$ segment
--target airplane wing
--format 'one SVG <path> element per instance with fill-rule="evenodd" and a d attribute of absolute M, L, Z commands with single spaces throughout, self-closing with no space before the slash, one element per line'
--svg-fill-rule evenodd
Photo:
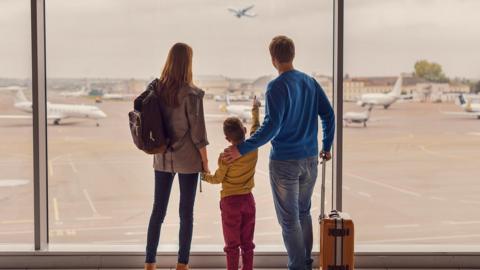
<path fill-rule="evenodd" d="M 253 5 L 250 6 L 243 9 L 242 8 L 242 12 L 246 12 L 250 10 L 255 6 Z"/>
<path fill-rule="evenodd" d="M 243 16 L 252 18 L 257 16 L 255 15 L 257 14 L 251 14 L 245 13 Z"/>
<path fill-rule="evenodd" d="M 238 10 L 232 8 L 228 8 L 228 11 L 232 12 L 236 14 L 238 13 Z"/>

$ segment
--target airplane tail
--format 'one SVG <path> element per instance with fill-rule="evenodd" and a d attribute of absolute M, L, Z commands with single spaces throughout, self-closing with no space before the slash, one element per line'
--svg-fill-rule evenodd
<path fill-rule="evenodd" d="M 392 91 L 388 94 L 398 97 L 400 97 L 402 88 L 402 76 L 400 75 L 397 80 L 393 87 Z"/>
<path fill-rule="evenodd" d="M 23 91 L 24 90 L 18 90 L 16 95 L 15 98 L 15 103 L 28 102 L 28 101 Z"/>
<path fill-rule="evenodd" d="M 229 94 L 227 92 L 226 96 L 225 94 L 226 104 L 229 106 L 231 103 Z"/>

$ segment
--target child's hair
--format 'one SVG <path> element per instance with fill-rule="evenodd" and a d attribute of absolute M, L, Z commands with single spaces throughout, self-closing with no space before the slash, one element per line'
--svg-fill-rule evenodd
<path fill-rule="evenodd" d="M 243 141 L 245 138 L 245 131 L 242 123 L 240 119 L 236 117 L 229 117 L 224 121 L 223 126 L 223 130 L 226 137 L 232 142 L 237 143 Z"/>

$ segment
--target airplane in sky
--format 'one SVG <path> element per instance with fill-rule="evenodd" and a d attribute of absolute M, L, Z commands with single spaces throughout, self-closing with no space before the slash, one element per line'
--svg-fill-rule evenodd
<path fill-rule="evenodd" d="M 387 109 L 394 103 L 401 98 L 402 78 L 403 77 L 399 76 L 391 92 L 387 93 L 370 93 L 362 94 L 360 98 L 357 102 L 358 105 L 363 106 L 367 105 L 378 106 L 382 106 Z"/>
<path fill-rule="evenodd" d="M 248 17 L 252 18 L 256 16 L 257 15 L 253 13 L 249 13 L 247 12 L 254 8 L 254 5 L 252 5 L 242 9 L 228 8 L 228 11 L 232 12 L 234 15 L 235 16 L 240 19 L 242 17 Z"/>
<path fill-rule="evenodd" d="M 54 125 L 59 125 L 61 120 L 71 118 L 82 118 L 91 119 L 96 121 L 96 125 L 99 126 L 98 120 L 102 119 L 107 117 L 107 115 L 97 107 L 89 105 L 65 104 L 54 104 L 47 101 L 47 120 L 53 120 Z M 24 94 L 22 90 L 18 90 L 15 99 L 14 107 L 20 110 L 28 113 L 32 113 L 32 102 L 27 99 Z M 0 115 L 0 119 L 30 119 L 33 117 L 30 115 Z"/>
<path fill-rule="evenodd" d="M 480 120 L 480 103 L 472 103 L 470 99 L 466 99 L 463 94 L 460 94 L 458 98 L 460 107 L 465 111 L 461 112 L 443 112 L 444 114 L 455 115 L 472 116 L 476 116 L 478 120 L 479 118 Z"/>
<path fill-rule="evenodd" d="M 363 112 L 346 112 L 343 117 L 344 122 L 346 127 L 348 124 L 355 123 L 363 124 L 364 127 L 367 127 L 367 121 L 369 120 L 373 106 L 369 106 L 367 110 Z"/>

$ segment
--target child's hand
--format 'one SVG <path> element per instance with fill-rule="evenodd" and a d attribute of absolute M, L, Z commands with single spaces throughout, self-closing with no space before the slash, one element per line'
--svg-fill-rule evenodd
<path fill-rule="evenodd" d="M 254 95 L 253 103 L 252 105 L 253 109 L 257 109 L 257 108 L 261 107 L 261 103 L 258 99 L 257 101 L 257 97 L 255 96 Z"/>

